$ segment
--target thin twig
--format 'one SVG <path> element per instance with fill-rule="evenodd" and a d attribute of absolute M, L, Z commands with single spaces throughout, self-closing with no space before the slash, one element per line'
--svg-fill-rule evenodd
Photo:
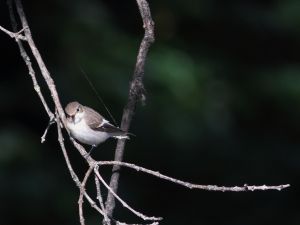
<path fill-rule="evenodd" d="M 49 107 L 44 98 L 37 81 L 34 69 L 33 70 L 32 64 L 30 58 L 27 53 L 23 46 L 22 42 L 18 39 L 16 39 L 16 41 L 18 45 L 20 53 L 28 69 L 29 74 L 32 80 L 34 89 L 38 95 L 51 121 L 52 119 L 53 121 L 54 115 L 49 108 Z M 17 24 L 16 19 L 14 15 L 12 3 L 12 0 L 8 0 L 7 2 L 9 11 L 10 18 L 13 30 L 16 32 L 17 28 Z M 24 26 L 22 30 L 20 31 L 22 31 L 25 29 L 29 29 L 29 27 L 28 26 Z"/>
<path fill-rule="evenodd" d="M 198 189 L 210 191 L 233 192 L 255 191 L 260 190 L 260 191 L 271 190 L 276 190 L 280 191 L 283 189 L 290 187 L 290 185 L 288 184 L 273 186 L 269 186 L 263 185 L 257 186 L 249 185 L 245 184 L 244 186 L 240 186 L 228 187 L 213 185 L 200 185 L 182 181 L 162 174 L 157 171 L 150 170 L 143 167 L 138 166 L 134 164 L 124 162 L 114 161 L 100 161 L 96 163 L 101 166 L 104 165 L 115 165 L 127 167 L 135 170 L 139 172 L 143 172 L 157 177 L 161 179 L 169 181 L 183 186 L 192 189 Z"/>
<path fill-rule="evenodd" d="M 97 198 L 99 202 L 100 206 L 102 210 L 105 210 L 102 196 L 101 191 L 99 180 L 95 174 L 95 181 L 97 196 Z"/>
<path fill-rule="evenodd" d="M 42 75 L 47 84 L 47 86 L 49 89 L 56 108 L 63 123 L 65 123 L 65 116 L 64 111 L 61 105 L 58 94 L 56 89 L 55 84 L 43 60 L 39 51 L 36 46 L 36 45 L 33 40 L 29 26 L 23 8 L 22 4 L 20 0 L 15 0 L 17 11 L 21 21 L 22 25 L 23 28 L 27 28 L 24 31 L 25 36 L 27 40 L 29 46 L 35 58 L 40 69 Z"/>
<path fill-rule="evenodd" d="M 95 173 L 94 179 L 95 179 L 96 190 L 97 196 L 96 198 L 98 199 L 100 207 L 104 213 L 104 221 L 105 225 L 110 225 L 110 220 L 108 219 L 104 204 L 101 191 L 100 183 L 98 178 Z M 97 164 L 95 169 L 98 170 L 98 166 Z"/>
<path fill-rule="evenodd" d="M 135 210 L 131 207 L 115 193 L 104 180 L 101 175 L 100 175 L 98 170 L 94 168 L 94 173 L 95 173 L 97 177 L 100 181 L 108 190 L 122 205 L 133 213 L 137 216 L 143 219 L 143 220 L 147 220 L 158 221 L 163 219 L 160 217 L 151 217 L 144 215 L 141 213 Z"/>
<path fill-rule="evenodd" d="M 81 225 L 85 225 L 85 221 L 83 213 L 83 198 L 85 191 L 85 186 L 88 179 L 90 175 L 93 170 L 93 168 L 91 167 L 89 167 L 81 184 L 80 190 L 79 201 L 78 199 L 79 211 L 80 223 Z"/>
<path fill-rule="evenodd" d="M 121 129 L 128 131 L 134 114 L 137 102 L 140 101 L 145 102 L 145 91 L 143 81 L 145 63 L 148 52 L 150 45 L 155 41 L 154 34 L 154 23 L 152 19 L 150 9 L 147 0 L 136 0 L 138 5 L 139 9 L 143 22 L 143 26 L 145 30 L 144 36 L 141 42 L 139 50 L 137 57 L 135 68 L 132 80 L 130 84 L 128 100 L 126 106 L 124 107 L 121 125 Z M 110 186 L 113 191 L 117 192 L 120 173 L 119 175 L 120 166 L 116 165 L 115 164 L 112 170 L 113 173 L 110 180 Z M 114 160 L 117 161 L 122 161 L 124 153 L 125 145 L 125 139 L 120 139 L 117 143 Z M 106 208 L 108 216 L 112 216 L 115 205 L 115 201 L 112 192 L 109 192 L 107 197 L 106 204 Z"/>
<path fill-rule="evenodd" d="M 46 134 L 47 136 L 48 131 L 52 124 L 53 124 L 57 121 L 54 120 L 54 118 L 51 118 L 49 121 L 49 122 L 41 138 L 41 143 L 44 143 L 46 139 Z"/>
<path fill-rule="evenodd" d="M 0 25 L 0 30 L 4 32 L 10 36 L 10 37 L 15 39 L 16 41 L 21 40 L 25 41 L 27 40 L 25 36 L 21 35 L 20 33 L 24 31 L 26 28 L 21 29 L 19 32 L 15 32 L 15 33 L 8 30 L 1 26 Z"/>
<path fill-rule="evenodd" d="M 95 161 L 88 153 L 82 145 L 77 142 L 71 137 L 70 139 L 75 148 L 77 149 L 83 158 L 85 158 L 85 159 L 89 165 L 90 166 L 94 166 L 92 165 L 96 162 Z"/>

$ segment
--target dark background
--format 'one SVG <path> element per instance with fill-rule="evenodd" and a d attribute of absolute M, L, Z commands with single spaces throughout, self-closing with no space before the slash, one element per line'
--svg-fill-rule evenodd
<path fill-rule="evenodd" d="M 230 186 L 248 184 L 261 184 L 276 185 L 289 183 L 292 187 L 281 192 L 274 191 L 243 193 L 218 193 L 186 189 L 177 185 L 126 169 L 122 171 L 119 194 L 132 206 L 148 215 L 165 217 L 162 224 L 217 225 L 227 225 L 300 224 L 299 206 L 300 132 L 300 64 L 300 2 L 296 0 L 277 1 L 169 0 L 152 0 L 150 6 L 156 26 L 156 41 L 150 50 L 146 65 L 145 84 L 147 91 L 147 103 L 144 107 L 139 105 L 130 130 L 136 135 L 126 145 L 125 160 L 184 180 L 202 184 L 214 184 Z M 110 119 L 82 74 L 80 67 L 84 69 L 116 119 L 120 121 L 122 111 L 127 99 L 128 84 L 133 72 L 137 52 L 143 33 L 142 25 L 135 0 L 86 1 L 80 0 L 54 1 L 24 1 L 25 10 L 35 41 L 56 84 L 63 105 L 75 99 L 85 105 L 91 106 Z M 1 61 L 0 92 L 0 225 L 34 224 L 79 224 L 77 200 L 79 193 L 68 172 L 59 146 L 55 127 L 51 128 L 45 144 L 40 144 L 40 138 L 48 122 L 48 118 L 39 99 L 33 89 L 31 80 L 14 40 L 1 31 L 0 38 Z M 82 179 L 87 165 L 65 135 L 66 144 L 74 167 Z M 115 140 L 109 140 L 98 148 L 92 155 L 99 160 L 113 159 Z M 119 220 L 133 223 L 141 221 L 119 205 L 114 216 Z M 0 25 L 10 29 L 9 17 L 5 1 L 0 1 Z M 100 224 L 101 218 L 89 207 L 85 207 L 86 224 Z M 43 92 L 53 110 L 49 93 L 34 63 Z M 110 171 L 108 166 L 100 171 L 108 178 Z"/>

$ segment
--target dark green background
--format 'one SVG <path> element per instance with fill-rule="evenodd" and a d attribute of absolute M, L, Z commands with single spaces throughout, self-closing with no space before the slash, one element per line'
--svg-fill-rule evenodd
<path fill-rule="evenodd" d="M 125 160 L 185 180 L 197 183 L 225 185 L 264 184 L 274 185 L 290 183 L 292 187 L 281 192 L 276 191 L 243 193 L 217 193 L 187 189 L 125 168 L 122 173 L 119 193 L 130 205 L 146 214 L 165 217 L 162 224 L 174 225 L 179 224 L 235 225 L 300 224 L 299 204 L 300 148 L 300 87 L 300 2 L 296 0 L 277 1 L 167 0 L 163 1 L 153 0 L 150 4 L 156 27 L 156 42 L 151 48 L 146 64 L 145 85 L 147 92 L 147 102 L 145 106 L 138 106 L 130 131 L 136 135 L 126 145 Z M 63 105 L 75 99 L 97 110 L 110 119 L 80 71 L 80 66 L 84 69 L 117 120 L 121 118 L 123 107 L 127 100 L 128 84 L 133 72 L 137 52 L 143 33 L 141 20 L 134 0 L 110 1 L 57 0 L 53 1 L 24 1 L 24 6 L 35 41 L 56 84 Z M 39 99 L 33 89 L 31 80 L 13 39 L 0 32 L 1 61 L 0 92 L 0 225 L 25 224 L 59 224 L 70 225 L 79 224 L 77 199 L 80 194 L 69 174 L 57 141 L 56 129 L 52 127 L 45 143 L 40 144 L 40 138 L 48 122 L 47 116 Z M 75 169 L 82 179 L 86 169 L 84 161 L 65 135 L 66 144 Z M 108 160 L 113 158 L 115 140 L 110 140 L 93 153 L 97 160 Z M 132 223 L 142 222 L 118 205 L 115 218 Z M 85 207 L 86 224 L 100 224 L 101 218 L 90 207 Z M 10 28 L 5 0 L 0 2 L 0 25 Z M 53 110 L 53 105 L 41 75 L 37 73 L 42 90 Z M 108 178 L 110 167 L 100 170 Z"/>

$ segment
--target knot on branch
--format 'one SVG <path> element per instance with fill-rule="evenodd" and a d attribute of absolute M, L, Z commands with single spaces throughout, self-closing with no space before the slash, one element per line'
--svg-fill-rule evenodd
<path fill-rule="evenodd" d="M 145 41 L 149 43 L 150 44 L 151 44 L 155 41 L 154 28 L 154 21 L 152 20 L 147 20 L 144 25 L 145 31 L 144 37 Z"/>
<path fill-rule="evenodd" d="M 150 19 L 147 19 L 144 23 L 143 28 L 144 26 L 145 31 L 144 36 L 144 42 L 145 40 L 148 44 L 148 45 L 152 44 L 155 40 L 154 29 L 154 21 Z"/>
<path fill-rule="evenodd" d="M 133 99 L 135 99 L 139 101 L 143 104 L 145 104 L 146 98 L 146 91 L 143 84 L 141 75 L 131 82 L 130 95 Z"/>

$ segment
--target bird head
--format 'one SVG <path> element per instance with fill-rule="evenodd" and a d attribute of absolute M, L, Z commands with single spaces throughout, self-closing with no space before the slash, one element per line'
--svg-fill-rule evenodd
<path fill-rule="evenodd" d="M 66 107 L 65 106 L 65 111 L 67 115 L 67 120 L 71 122 L 76 123 L 80 122 L 84 115 L 84 113 L 83 106 L 78 102 L 75 101 L 73 102 L 68 103 Z"/>

